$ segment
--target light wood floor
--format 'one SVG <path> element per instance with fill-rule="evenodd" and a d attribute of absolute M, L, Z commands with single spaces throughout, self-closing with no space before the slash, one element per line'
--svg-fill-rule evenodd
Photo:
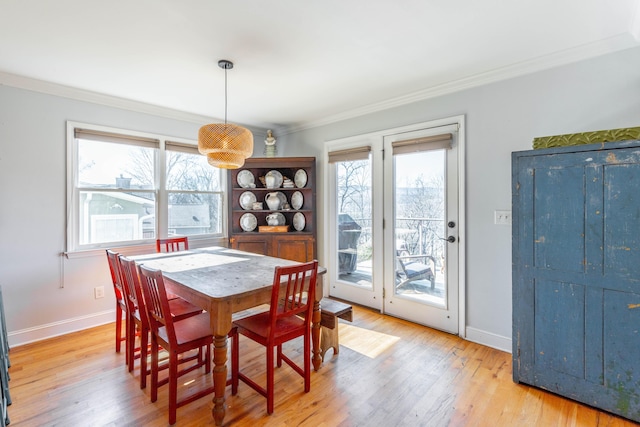
<path fill-rule="evenodd" d="M 511 376 L 511 355 L 407 322 L 378 314 L 370 310 L 354 306 L 354 323 L 340 323 L 341 351 L 333 358 L 330 350 L 320 371 L 312 373 L 311 393 L 304 394 L 302 379 L 285 365 L 276 370 L 275 413 L 266 416 L 266 400 L 241 382 L 238 396 L 228 396 L 225 425 L 248 426 L 486 426 L 629 426 L 637 424 L 537 389 L 513 383 Z M 114 352 L 114 324 L 11 349 L 10 387 L 13 403 L 9 408 L 11 427 L 32 426 L 167 426 L 167 387 L 160 388 L 158 402 L 150 403 L 148 390 L 140 390 L 137 371 L 129 375 L 124 364 L 124 354 Z M 178 426 L 212 425 L 210 396 L 178 409 Z M 264 381 L 264 350 L 243 339 L 241 343 L 241 368 Z M 193 373 L 194 383 L 179 389 L 179 396 L 189 392 L 188 387 L 212 380 L 201 372 Z"/>

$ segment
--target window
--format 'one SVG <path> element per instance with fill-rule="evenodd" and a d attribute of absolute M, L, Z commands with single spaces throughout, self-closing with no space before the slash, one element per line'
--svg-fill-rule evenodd
<path fill-rule="evenodd" d="M 168 201 L 168 235 L 182 235 L 219 234 L 223 233 L 223 192 L 218 191 L 221 187 L 221 174 L 220 170 L 209 165 L 205 156 L 194 151 L 194 147 L 172 142 L 166 142 L 166 186 Z"/>
<path fill-rule="evenodd" d="M 95 249 L 118 245 L 122 246 L 146 243 L 159 237 L 178 235 L 209 237 L 221 237 L 224 232 L 224 175 L 221 170 L 210 166 L 205 157 L 199 154 L 195 143 L 169 140 L 163 137 L 145 135 L 140 133 L 85 125 L 68 122 L 68 251 Z"/>

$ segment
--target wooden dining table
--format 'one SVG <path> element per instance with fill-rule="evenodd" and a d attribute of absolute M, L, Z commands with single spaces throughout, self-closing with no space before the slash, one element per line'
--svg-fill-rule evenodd
<path fill-rule="evenodd" d="M 216 425 L 222 425 L 226 410 L 225 393 L 227 378 L 227 336 L 232 328 L 232 314 L 270 302 L 275 267 L 293 265 L 298 262 L 221 247 L 204 248 L 170 253 L 157 253 L 130 257 L 140 264 L 162 271 L 167 290 L 185 299 L 207 311 L 210 315 L 210 322 L 214 337 L 213 361 L 214 405 L 212 412 Z M 312 362 L 316 372 L 320 367 L 322 362 L 320 345 L 320 301 L 323 295 L 321 274 L 326 272 L 325 268 L 319 267 L 312 323 Z"/>

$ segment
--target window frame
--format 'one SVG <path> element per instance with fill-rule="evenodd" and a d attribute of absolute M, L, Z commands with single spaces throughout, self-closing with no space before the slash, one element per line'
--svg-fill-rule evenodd
<path fill-rule="evenodd" d="M 167 189 L 166 165 L 167 151 L 167 145 L 178 144 L 187 152 L 193 147 L 192 154 L 198 154 L 196 141 L 162 135 L 71 121 L 67 121 L 66 204 L 67 208 L 66 225 L 66 255 L 91 252 L 102 251 L 107 248 L 120 247 L 142 247 L 155 246 L 155 238 L 168 237 L 169 193 L 176 191 Z M 155 164 L 153 188 L 131 190 L 135 192 L 153 193 L 155 197 L 155 214 L 154 223 L 156 236 L 152 238 L 125 241 L 83 244 L 80 243 L 80 214 L 79 207 L 81 191 L 112 192 L 123 192 L 119 189 L 92 187 L 78 187 L 79 147 L 78 140 L 75 135 L 78 129 L 99 133 L 121 135 L 125 144 L 144 146 L 150 146 L 149 140 L 158 140 L 154 160 Z M 198 190 L 184 190 L 193 193 L 213 194 L 221 199 L 219 233 L 212 233 L 193 235 L 189 236 L 191 246 L 197 247 L 224 243 L 227 239 L 227 175 L 224 170 L 212 167 L 218 171 L 219 189 L 210 191 Z M 147 141 L 137 144 L 136 140 Z"/>

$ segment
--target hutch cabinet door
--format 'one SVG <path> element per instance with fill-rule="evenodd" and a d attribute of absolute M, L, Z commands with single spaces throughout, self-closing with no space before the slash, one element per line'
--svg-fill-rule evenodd
<path fill-rule="evenodd" d="M 232 237 L 230 240 L 231 248 L 244 251 L 262 255 L 270 253 L 271 242 L 271 238 L 268 236 L 252 235 L 250 236 L 246 236 Z"/>
<path fill-rule="evenodd" d="M 300 262 L 307 262 L 314 259 L 314 239 L 308 236 L 282 236 L 273 240 L 273 256 Z"/>
<path fill-rule="evenodd" d="M 640 141 L 621 142 L 512 153 L 513 238 L 513 381 L 530 384 L 640 422 Z"/>

